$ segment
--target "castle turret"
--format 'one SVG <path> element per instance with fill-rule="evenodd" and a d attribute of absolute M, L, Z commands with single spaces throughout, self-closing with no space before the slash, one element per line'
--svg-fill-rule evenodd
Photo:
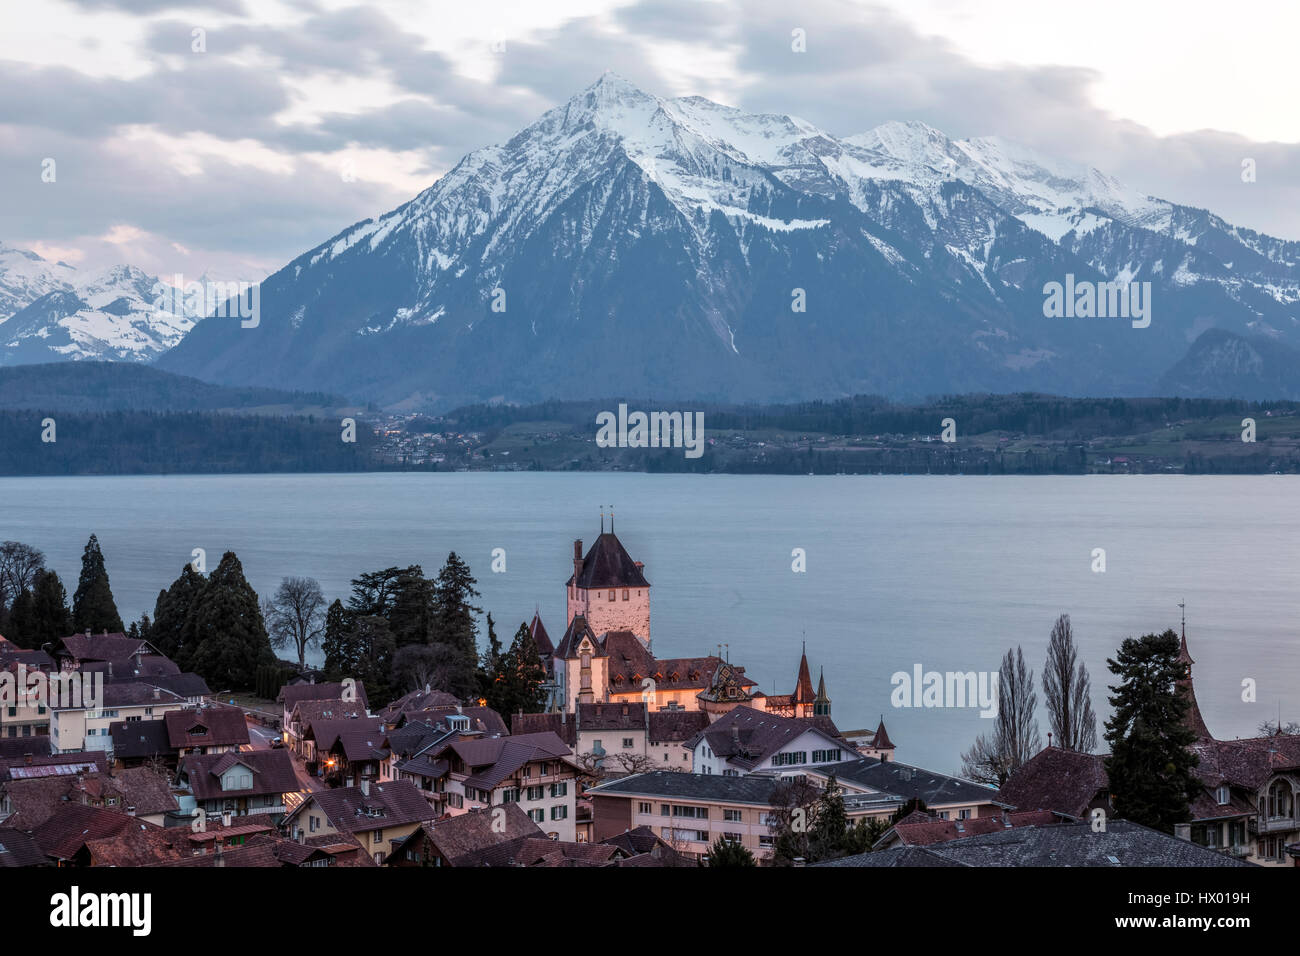
<path fill-rule="evenodd" d="M 814 716 L 831 716 L 831 700 L 827 694 L 824 677 L 824 668 L 819 671 L 819 681 L 817 690 L 813 705 L 813 712 Z"/>

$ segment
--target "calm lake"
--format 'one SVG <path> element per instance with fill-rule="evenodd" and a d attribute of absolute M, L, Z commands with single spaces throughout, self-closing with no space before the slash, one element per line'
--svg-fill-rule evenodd
<path fill-rule="evenodd" d="M 615 505 L 618 535 L 652 582 L 652 641 L 659 656 L 705 655 L 725 645 L 766 692 L 791 692 L 803 640 L 815 677 L 822 667 L 840 729 L 874 728 L 883 713 L 900 760 L 947 772 L 957 771 L 960 752 L 991 725 L 972 709 L 893 709 L 890 699 L 893 672 L 995 670 L 1006 647 L 1021 644 L 1038 680 L 1052 623 L 1060 612 L 1070 613 L 1094 685 L 1094 709 L 1107 717 L 1105 660 L 1125 637 L 1177 626 L 1184 599 L 1201 712 L 1217 737 L 1251 736 L 1264 719 L 1300 720 L 1300 478 L 1279 476 L 906 477 L 666 476 L 619 473 L 410 474 L 0 478 L 0 536 L 41 547 L 72 596 L 87 535 L 99 534 L 121 615 L 129 621 L 148 611 L 198 547 L 206 550 L 209 571 L 232 548 L 258 593 L 271 593 L 283 575 L 315 577 L 329 598 L 346 597 L 350 579 L 363 571 L 417 562 L 432 576 L 452 549 L 469 561 L 503 641 L 538 607 L 554 640 L 565 630 L 564 583 L 571 572 L 572 540 L 595 538 L 602 506 Z M 506 573 L 490 571 L 494 548 L 506 549 Z M 805 550 L 807 573 L 792 572 L 792 550 Z M 1242 701 L 1243 679 L 1257 681 L 1257 702 Z M 1105 573 L 1093 572 L 1096 548 L 1105 549 Z"/>

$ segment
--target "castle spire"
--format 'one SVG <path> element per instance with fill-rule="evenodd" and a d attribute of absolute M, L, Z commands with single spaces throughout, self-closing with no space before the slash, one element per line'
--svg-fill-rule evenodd
<path fill-rule="evenodd" d="M 814 716 L 831 716 L 831 701 L 827 693 L 824 678 L 824 668 L 819 668 L 819 679 L 817 691 L 814 701 Z"/>

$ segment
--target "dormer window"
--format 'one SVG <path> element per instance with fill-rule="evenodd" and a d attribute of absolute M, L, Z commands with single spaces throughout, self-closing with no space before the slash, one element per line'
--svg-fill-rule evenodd
<path fill-rule="evenodd" d="M 1226 785 L 1220 785 L 1216 791 L 1216 798 L 1219 805 L 1227 805 L 1230 800 L 1230 788 Z"/>

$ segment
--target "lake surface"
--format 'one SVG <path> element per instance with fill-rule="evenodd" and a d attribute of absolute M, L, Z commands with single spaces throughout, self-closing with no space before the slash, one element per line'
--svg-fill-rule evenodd
<path fill-rule="evenodd" d="M 201 546 L 211 571 L 225 550 L 235 550 L 254 589 L 269 594 L 285 575 L 316 577 L 329 599 L 347 596 L 350 579 L 364 571 L 418 562 L 433 576 L 452 549 L 469 561 L 504 642 L 537 606 L 554 640 L 565 630 L 564 583 L 572 571 L 572 541 L 596 537 L 601 506 L 616 505 L 617 532 L 652 584 L 652 637 L 659 656 L 705 655 L 723 644 L 766 692 L 790 693 L 804 639 L 815 679 L 822 666 L 840 729 L 874 728 L 883 713 L 900 760 L 942 771 L 957 771 L 960 752 L 992 724 L 972 710 L 891 708 L 893 672 L 995 670 L 1006 648 L 1020 643 L 1038 680 L 1055 616 L 1068 612 L 1092 678 L 1098 720 L 1108 715 L 1105 660 L 1125 637 L 1179 626 L 1179 602 L 1185 599 L 1199 701 L 1209 728 L 1220 738 L 1252 735 L 1264 719 L 1300 720 L 1300 478 L 1288 476 L 889 477 L 669 476 L 616 473 L 464 473 L 36 478 L 0 478 L 0 536 L 41 547 L 72 596 L 87 535 L 98 533 L 123 619 L 152 612 L 155 599 Z M 494 548 L 506 549 L 506 573 L 490 572 Z M 1258 682 L 1257 702 L 1241 701 L 1244 677 Z M 807 573 L 790 570 L 795 547 L 806 550 Z M 1092 572 L 1094 548 L 1105 548 L 1106 573 Z"/>

